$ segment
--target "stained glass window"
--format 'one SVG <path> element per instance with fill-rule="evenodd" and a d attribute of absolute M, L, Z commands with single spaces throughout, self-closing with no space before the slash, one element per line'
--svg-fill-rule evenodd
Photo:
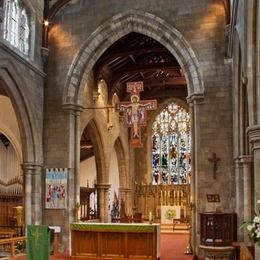
<path fill-rule="evenodd" d="M 21 0 L 5 0 L 4 3 L 4 30 L 3 35 L 4 39 L 8 41 L 11 45 L 18 49 L 23 53 L 28 56 L 29 50 L 29 18 L 27 13 L 23 5 L 22 4 Z"/>
<path fill-rule="evenodd" d="M 191 140 L 190 137 L 190 119 L 189 115 L 185 109 L 174 103 L 171 103 L 157 116 L 152 126 L 153 133 L 152 134 L 152 184 L 185 184 L 189 183 L 189 178 L 191 170 L 190 153 Z"/>

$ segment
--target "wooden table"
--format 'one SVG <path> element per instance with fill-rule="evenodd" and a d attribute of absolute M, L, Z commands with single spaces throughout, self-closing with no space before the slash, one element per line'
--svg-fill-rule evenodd
<path fill-rule="evenodd" d="M 73 223 L 71 226 L 71 259 L 102 259 L 111 260 L 120 259 L 124 260 L 139 259 L 148 259 L 155 260 L 160 258 L 160 224 L 138 223 L 133 224 L 127 223 Z"/>

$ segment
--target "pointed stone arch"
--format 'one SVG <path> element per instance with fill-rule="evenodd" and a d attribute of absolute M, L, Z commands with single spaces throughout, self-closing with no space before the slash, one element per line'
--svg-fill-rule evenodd
<path fill-rule="evenodd" d="M 21 91 L 21 89 L 25 89 L 25 84 L 22 79 L 19 75 L 15 66 L 11 62 L 5 61 L 1 63 L 0 74 L 0 82 L 4 87 L 10 99 L 17 117 L 18 121 L 19 129 L 23 138 L 21 138 L 22 143 L 22 147 L 23 159 L 24 163 L 41 164 L 42 162 L 41 135 L 38 130 L 36 123 L 35 117 L 29 105 L 29 101 L 26 97 L 24 92 Z"/>
<path fill-rule="evenodd" d="M 87 129 L 93 145 L 94 149 L 95 160 L 97 173 L 97 182 L 100 183 L 107 183 L 108 181 L 108 176 L 105 175 L 106 163 L 105 164 L 106 161 L 105 156 L 103 152 L 104 151 L 103 146 L 102 138 L 100 132 L 96 123 L 94 119 L 91 119 L 86 126 Z"/>
<path fill-rule="evenodd" d="M 94 65 L 101 55 L 115 42 L 124 36 L 132 32 L 137 32 L 153 38 L 159 42 L 172 53 L 172 54 L 178 61 L 184 72 L 187 82 L 188 92 L 188 96 L 192 96 L 194 94 L 204 94 L 204 87 L 202 75 L 199 64 L 194 52 L 189 44 L 185 39 L 181 33 L 161 18 L 147 12 L 138 10 L 130 10 L 116 15 L 104 23 L 95 30 L 83 44 L 72 63 L 67 77 L 63 93 L 62 105 L 69 104 L 74 104 L 81 105 L 83 90 L 87 80 L 88 76 Z"/>
<path fill-rule="evenodd" d="M 116 153 L 118 161 L 119 177 L 119 181 L 120 187 L 127 188 L 129 184 L 128 181 L 127 177 L 128 178 L 126 169 L 127 169 L 126 161 L 126 157 L 122 142 L 120 138 L 119 136 L 115 141 L 114 146 Z"/>
<path fill-rule="evenodd" d="M 43 158 L 42 149 L 42 133 L 36 119 L 33 109 L 28 96 L 26 96 L 26 91 L 20 91 L 22 90 L 26 90 L 26 85 L 23 76 L 18 73 L 18 68 L 8 60 L 1 59 L 0 64 L 0 83 L 4 88 L 12 103 L 17 118 L 20 134 L 21 132 L 21 142 L 23 162 L 22 163 L 25 192 L 24 204 L 25 208 L 25 226 L 41 219 L 41 215 L 42 209 L 41 205 L 42 201 L 41 184 L 41 170 Z"/>

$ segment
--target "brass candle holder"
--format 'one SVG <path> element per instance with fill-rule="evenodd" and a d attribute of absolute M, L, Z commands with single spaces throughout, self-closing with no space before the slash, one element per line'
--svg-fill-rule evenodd
<path fill-rule="evenodd" d="M 188 224 L 189 235 L 189 239 L 188 244 L 184 253 L 188 255 L 194 254 L 193 253 L 193 251 L 191 243 L 191 237 L 192 223 L 191 224 L 192 219 L 191 217 L 192 211 L 193 207 L 194 209 L 194 205 L 191 201 L 189 205 L 188 206 L 188 207 L 190 211 L 190 214 Z"/>

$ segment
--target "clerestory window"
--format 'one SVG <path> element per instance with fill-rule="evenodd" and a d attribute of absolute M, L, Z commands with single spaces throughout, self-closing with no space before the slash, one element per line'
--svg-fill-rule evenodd
<path fill-rule="evenodd" d="M 21 0 L 5 0 L 4 3 L 4 19 L 3 38 L 8 41 L 11 45 L 20 50 L 23 54 L 28 55 L 29 53 L 29 37 L 30 33 L 29 22 L 29 17 L 25 8 Z"/>
<path fill-rule="evenodd" d="M 174 103 L 171 103 L 157 116 L 152 126 L 152 182 L 154 185 L 165 184 L 169 185 L 180 184 L 189 184 L 190 182 L 191 165 L 190 154 L 191 141 L 190 130 L 190 119 L 189 115 L 185 109 Z"/>

